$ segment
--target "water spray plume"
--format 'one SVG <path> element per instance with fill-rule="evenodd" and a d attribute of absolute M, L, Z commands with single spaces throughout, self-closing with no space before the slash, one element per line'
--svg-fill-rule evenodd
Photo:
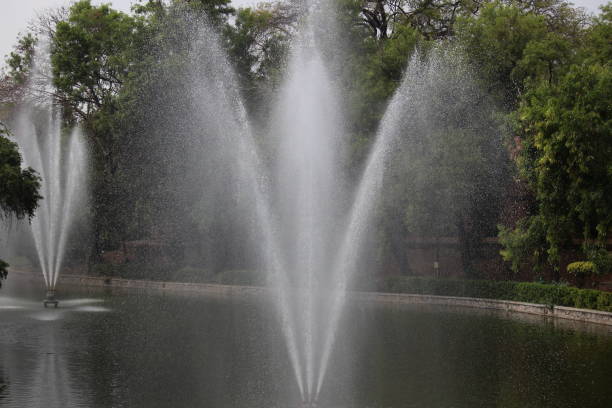
<path fill-rule="evenodd" d="M 53 303 L 57 308 L 56 287 L 63 263 L 70 231 L 77 209 L 83 198 L 85 186 L 86 154 L 83 135 L 78 127 L 67 133 L 62 125 L 61 113 L 49 96 L 51 87 L 48 63 L 49 57 L 44 45 L 37 50 L 30 80 L 34 95 L 46 95 L 41 98 L 26 100 L 20 111 L 15 132 L 18 143 L 23 152 L 24 164 L 36 170 L 41 178 L 41 194 L 43 199 L 31 224 L 31 228 L 40 265 L 48 292 L 45 306 Z M 42 111 L 46 116 L 46 123 L 41 123 L 37 116 Z"/>

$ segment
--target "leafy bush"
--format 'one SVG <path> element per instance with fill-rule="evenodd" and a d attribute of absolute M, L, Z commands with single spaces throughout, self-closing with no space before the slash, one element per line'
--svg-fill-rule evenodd
<path fill-rule="evenodd" d="M 583 262 L 576 262 L 570 263 L 567 267 L 567 272 L 572 275 L 577 276 L 588 276 L 593 275 L 597 273 L 597 267 L 593 262 L 589 261 L 585 261 Z"/>
<path fill-rule="evenodd" d="M 439 279 L 413 277 L 391 277 L 382 279 L 377 282 L 377 290 L 383 292 L 423 294 L 446 296 L 471 297 L 517 301 L 533 303 L 591 309 L 612 312 L 612 293 L 593 290 L 581 289 L 563 284 L 550 284 L 526 282 L 475 280 Z"/>
<path fill-rule="evenodd" d="M 600 274 L 607 274 L 612 273 L 612 253 L 604 248 L 594 246 L 590 246 L 585 250 L 588 260 L 594 265 L 595 273 Z"/>

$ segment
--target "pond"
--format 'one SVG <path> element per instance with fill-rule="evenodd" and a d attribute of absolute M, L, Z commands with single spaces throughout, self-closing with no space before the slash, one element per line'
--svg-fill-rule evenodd
<path fill-rule="evenodd" d="M 0 406 L 5 407 L 299 407 L 299 394 L 272 304 L 262 299 L 245 299 L 166 292 L 63 288 L 59 309 L 43 309 L 41 301 L 44 292 L 37 284 L 30 288 L 10 278 L 0 292 Z M 506 407 L 610 407 L 612 403 L 612 334 L 609 327 L 573 324 L 525 316 L 509 317 L 498 313 L 430 307 L 377 305 L 353 302 L 348 305 L 320 398 L 319 407 L 441 408 Z"/>

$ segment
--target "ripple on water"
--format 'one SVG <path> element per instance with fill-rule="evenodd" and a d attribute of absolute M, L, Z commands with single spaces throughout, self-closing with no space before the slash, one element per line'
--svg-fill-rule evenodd
<path fill-rule="evenodd" d="M 95 313 L 102 312 L 108 312 L 112 310 L 110 309 L 105 307 L 99 306 L 82 306 L 74 309 L 73 310 L 77 312 L 97 312 Z"/>
<path fill-rule="evenodd" d="M 61 298 L 60 297 L 60 301 L 63 307 L 64 306 L 79 306 L 94 303 L 101 303 L 105 301 L 103 299 L 95 298 L 89 298 L 71 299 L 61 300 Z"/>
<path fill-rule="evenodd" d="M 43 311 L 36 313 L 30 315 L 29 317 L 36 320 L 43 321 L 53 321 L 58 320 L 63 317 L 64 313 L 63 311 L 55 310 L 50 310 L 48 311 Z"/>

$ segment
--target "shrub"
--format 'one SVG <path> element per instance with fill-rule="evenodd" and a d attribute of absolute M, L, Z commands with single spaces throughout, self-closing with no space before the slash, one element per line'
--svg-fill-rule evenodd
<path fill-rule="evenodd" d="M 446 296 L 471 297 L 519 301 L 523 302 L 591 309 L 612 312 L 612 293 L 593 290 L 581 289 L 563 284 L 551 284 L 527 282 L 445 279 L 439 279 L 416 277 L 390 277 L 379 280 L 377 284 L 377 290 L 384 292 L 439 295 Z"/>
<path fill-rule="evenodd" d="M 567 271 L 568 273 L 577 277 L 582 276 L 584 277 L 593 275 L 597 273 L 597 268 L 594 262 L 588 261 L 582 262 L 576 262 L 570 263 L 567 267 Z"/>

